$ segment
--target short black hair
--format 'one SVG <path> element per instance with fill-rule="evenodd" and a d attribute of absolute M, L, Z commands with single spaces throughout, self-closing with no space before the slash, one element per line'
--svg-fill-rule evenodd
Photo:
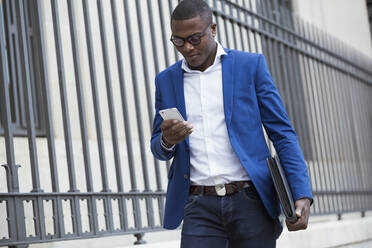
<path fill-rule="evenodd" d="M 208 23 L 212 23 L 212 11 L 206 2 L 202 0 L 182 0 L 176 7 L 173 11 L 171 16 L 171 20 L 182 20 L 191 19 L 200 16 L 200 17 L 204 22 Z"/>

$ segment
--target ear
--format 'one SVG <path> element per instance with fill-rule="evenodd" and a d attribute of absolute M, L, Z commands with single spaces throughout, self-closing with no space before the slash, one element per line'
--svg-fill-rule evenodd
<path fill-rule="evenodd" d="M 212 36 L 215 37 L 216 35 L 216 30 L 217 32 L 216 27 L 216 23 L 215 23 L 211 24 L 211 26 Z"/>

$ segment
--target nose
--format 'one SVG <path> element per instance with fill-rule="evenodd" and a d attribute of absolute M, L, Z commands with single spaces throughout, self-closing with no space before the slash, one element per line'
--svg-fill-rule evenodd
<path fill-rule="evenodd" d="M 188 53 L 192 51 L 194 48 L 194 46 L 187 41 L 185 41 L 183 48 L 184 52 Z"/>

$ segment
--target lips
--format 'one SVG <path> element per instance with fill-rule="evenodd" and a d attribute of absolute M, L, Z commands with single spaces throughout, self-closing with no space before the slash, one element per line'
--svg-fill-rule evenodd
<path fill-rule="evenodd" d="M 189 58 L 187 59 L 192 59 L 192 60 L 197 58 L 199 55 L 195 54 L 195 55 L 186 56 Z"/>

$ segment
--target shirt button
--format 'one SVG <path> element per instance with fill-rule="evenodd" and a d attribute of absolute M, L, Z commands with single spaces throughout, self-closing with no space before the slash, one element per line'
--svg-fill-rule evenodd
<path fill-rule="evenodd" d="M 186 174 L 184 174 L 184 178 L 187 179 L 188 179 L 188 175 Z"/>

